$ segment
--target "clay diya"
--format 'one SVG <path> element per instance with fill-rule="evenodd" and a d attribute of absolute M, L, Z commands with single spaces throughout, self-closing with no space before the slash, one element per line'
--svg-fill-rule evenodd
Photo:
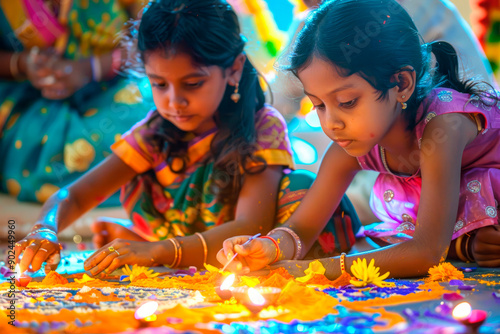
<path fill-rule="evenodd" d="M 253 314 L 259 313 L 263 309 L 270 305 L 274 305 L 277 301 L 281 292 L 281 289 L 273 287 L 257 287 L 253 288 L 245 287 L 238 287 L 233 290 L 233 295 L 235 299 L 249 309 Z"/>

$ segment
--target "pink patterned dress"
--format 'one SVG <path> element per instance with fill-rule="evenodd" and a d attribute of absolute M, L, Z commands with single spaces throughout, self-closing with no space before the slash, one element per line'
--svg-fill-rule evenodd
<path fill-rule="evenodd" d="M 484 122 L 482 129 L 474 140 L 467 145 L 463 153 L 459 205 L 452 239 L 454 240 L 464 234 L 485 226 L 499 224 L 497 213 L 500 190 L 500 104 L 488 101 L 484 103 L 475 97 L 449 89 L 440 88 L 434 90 L 422 103 L 417 113 L 418 117 L 426 112 L 424 119 L 416 127 L 416 134 L 420 145 L 425 127 L 435 116 L 447 113 L 468 113 L 475 116 L 481 115 Z M 367 155 L 357 158 L 362 169 L 373 170 L 380 172 L 373 189 L 370 200 L 370 205 L 374 213 L 382 222 L 366 226 L 364 230 L 364 235 L 380 239 L 389 243 L 398 243 L 412 238 L 418 213 L 421 190 L 421 178 L 419 172 L 411 176 L 400 176 L 390 173 L 384 165 L 380 148 L 377 144 Z"/>

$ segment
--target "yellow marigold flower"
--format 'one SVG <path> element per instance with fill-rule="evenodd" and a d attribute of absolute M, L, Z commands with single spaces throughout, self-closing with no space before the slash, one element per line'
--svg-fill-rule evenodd
<path fill-rule="evenodd" d="M 359 258 L 355 261 L 354 261 L 351 267 L 351 272 L 357 279 L 350 280 L 350 283 L 357 287 L 363 287 L 369 284 L 373 284 L 379 287 L 385 287 L 391 284 L 382 281 L 387 278 L 391 273 L 387 272 L 381 276 L 379 274 L 379 267 L 374 267 L 374 260 L 373 258 L 367 266 L 366 258 L 361 259 Z"/>
<path fill-rule="evenodd" d="M 95 279 L 96 278 L 92 278 L 87 275 L 88 274 L 83 274 L 82 278 L 80 279 L 75 279 L 74 281 L 81 284 L 81 283 L 85 283 L 90 281 L 94 281 Z"/>
<path fill-rule="evenodd" d="M 124 281 L 128 281 L 129 279 L 132 283 L 136 277 L 137 278 L 139 275 L 144 274 L 146 277 L 151 278 L 157 277 L 160 273 L 155 273 L 154 270 L 148 268 L 143 266 L 133 265 L 132 269 L 127 265 L 125 265 L 125 266 L 122 270 L 126 276 L 129 276 L 122 279 Z"/>
<path fill-rule="evenodd" d="M 459 280 L 464 279 L 464 274 L 451 264 L 452 263 L 444 262 L 438 265 L 433 267 L 429 269 L 429 281 L 448 281 L 453 279 L 457 279 Z"/>

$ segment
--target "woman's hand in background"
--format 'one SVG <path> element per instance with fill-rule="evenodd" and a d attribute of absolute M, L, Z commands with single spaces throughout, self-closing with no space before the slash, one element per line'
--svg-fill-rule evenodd
<path fill-rule="evenodd" d="M 54 100 L 58 100 L 68 98 L 92 80 L 92 69 L 90 59 L 85 59 L 77 61 L 69 60 L 63 58 L 52 49 L 46 49 L 41 51 L 37 48 L 33 48 L 27 56 L 26 65 L 26 75 L 33 86 L 41 91 L 43 97 Z"/>

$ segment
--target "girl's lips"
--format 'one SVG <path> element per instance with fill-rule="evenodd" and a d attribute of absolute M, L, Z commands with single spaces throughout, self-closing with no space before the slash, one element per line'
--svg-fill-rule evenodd
<path fill-rule="evenodd" d="M 337 140 L 339 141 L 335 141 L 340 147 L 344 148 L 351 144 L 352 142 L 352 140 Z"/>
<path fill-rule="evenodd" d="M 185 122 L 190 120 L 194 117 L 193 116 L 189 115 L 182 116 L 176 115 L 170 115 L 169 117 L 177 122 Z"/>

